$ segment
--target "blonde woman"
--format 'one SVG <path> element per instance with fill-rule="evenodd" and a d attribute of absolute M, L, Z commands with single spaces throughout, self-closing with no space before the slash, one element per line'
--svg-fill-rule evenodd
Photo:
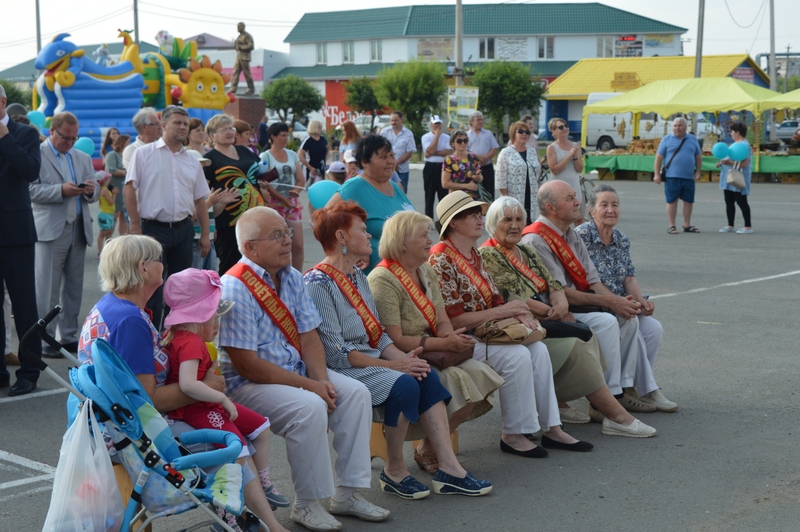
<path fill-rule="evenodd" d="M 580 181 L 581 175 L 584 169 L 584 164 L 580 146 L 569 139 L 569 126 L 563 118 L 553 118 L 548 123 L 548 128 L 556 141 L 547 146 L 546 155 L 551 174 L 554 178 L 568 183 L 577 194 L 577 198 L 581 201 L 580 210 L 581 218 L 576 225 L 581 223 L 588 218 L 588 212 Z"/>
<path fill-rule="evenodd" d="M 321 122 L 317 120 L 312 120 L 308 126 L 308 136 L 303 141 L 298 151 L 298 155 L 301 164 L 305 169 L 306 181 L 309 186 L 324 177 L 327 157 L 329 148 L 327 139 L 322 134 L 323 130 Z"/>

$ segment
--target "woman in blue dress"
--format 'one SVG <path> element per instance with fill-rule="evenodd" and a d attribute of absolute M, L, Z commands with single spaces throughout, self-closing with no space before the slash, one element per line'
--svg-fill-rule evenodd
<path fill-rule="evenodd" d="M 751 157 L 738 163 L 727 157 L 716 164 L 721 168 L 719 187 L 723 190 L 725 200 L 728 225 L 720 229 L 721 233 L 735 232 L 739 234 L 750 234 L 754 233 L 751 223 L 751 212 L 748 202 L 751 180 Z M 750 146 L 746 138 L 747 127 L 744 123 L 738 122 L 731 125 L 731 136 L 735 143 L 744 143 L 750 152 Z M 745 186 L 742 190 L 727 182 L 728 175 L 734 165 L 741 171 L 745 180 Z M 734 225 L 736 204 L 741 209 L 745 226 L 736 231 Z"/>

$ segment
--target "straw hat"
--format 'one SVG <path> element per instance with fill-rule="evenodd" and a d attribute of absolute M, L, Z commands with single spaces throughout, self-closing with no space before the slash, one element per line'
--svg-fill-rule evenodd
<path fill-rule="evenodd" d="M 440 227 L 440 238 L 443 235 L 451 220 L 459 213 L 475 207 L 480 207 L 483 216 L 489 208 L 488 203 L 475 200 L 467 193 L 459 190 L 452 192 L 439 202 L 436 208 L 436 212 L 439 219 L 438 223 Z"/>

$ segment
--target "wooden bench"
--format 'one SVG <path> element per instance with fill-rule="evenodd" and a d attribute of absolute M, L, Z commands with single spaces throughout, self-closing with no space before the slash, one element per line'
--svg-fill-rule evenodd
<path fill-rule="evenodd" d="M 371 459 L 380 458 L 386 463 L 388 455 L 388 450 L 384 432 L 384 423 L 373 422 L 370 440 L 370 455 Z M 456 429 L 450 436 L 452 447 L 455 454 L 458 454 L 458 445 L 459 439 L 458 432 Z M 414 449 L 418 446 L 421 440 L 413 440 Z"/>

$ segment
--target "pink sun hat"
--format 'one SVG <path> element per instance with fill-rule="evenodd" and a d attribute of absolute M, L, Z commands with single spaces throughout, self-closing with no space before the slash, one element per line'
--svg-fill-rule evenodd
<path fill-rule="evenodd" d="M 228 312 L 235 303 L 225 300 L 221 300 L 221 292 L 222 284 L 218 273 L 214 271 L 190 268 L 169 276 L 165 284 L 164 293 L 164 301 L 170 306 L 170 311 L 164 322 L 165 327 L 188 323 L 205 323 L 215 315 L 220 316 Z"/>

